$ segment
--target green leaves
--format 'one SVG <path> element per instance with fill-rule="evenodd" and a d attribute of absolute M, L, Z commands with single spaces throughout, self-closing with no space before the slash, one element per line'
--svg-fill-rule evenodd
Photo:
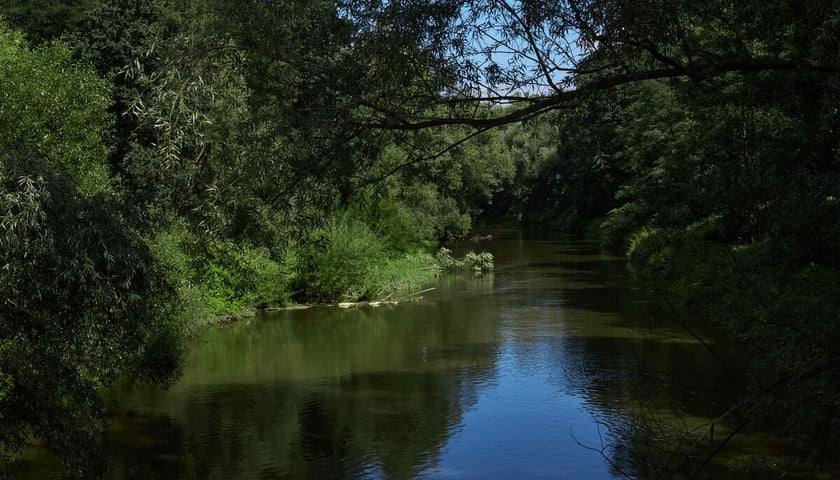
<path fill-rule="evenodd" d="M 77 26 L 84 15 L 93 5 L 98 0 L 44 0 L 37 2 L 32 2 L 20 0 L 0 0 L 0 10 L 10 25 L 26 33 L 28 39 L 35 44 L 47 43 L 60 37 Z"/>
<path fill-rule="evenodd" d="M 494 262 L 493 255 L 488 252 L 484 252 L 476 253 L 472 251 L 466 253 L 462 259 L 457 259 L 452 256 L 449 249 L 442 247 L 435 253 L 435 261 L 437 265 L 441 270 L 449 272 L 459 272 L 468 271 L 478 275 L 494 271 Z"/>
<path fill-rule="evenodd" d="M 299 295 L 301 299 L 319 302 L 330 302 L 340 300 L 371 300 L 380 295 L 382 286 L 376 277 L 378 268 L 386 259 L 382 241 L 363 223 L 347 215 L 337 214 L 328 219 L 323 226 L 313 232 L 313 236 L 305 247 L 300 260 L 302 270 L 299 277 Z"/>
<path fill-rule="evenodd" d="M 72 63 L 68 49 L 58 43 L 31 51 L 19 37 L 0 26 L 0 185 L 0 399 L 0 456 L 12 459 L 31 436 L 63 456 L 70 475 L 85 476 L 98 472 L 95 452 L 104 427 L 98 390 L 113 383 L 120 374 L 168 383 L 178 369 L 185 336 L 169 300 L 174 291 L 157 269 L 143 240 L 126 220 L 126 209 L 112 191 L 105 160 L 108 150 L 102 142 L 107 126 L 108 89 L 90 68 Z"/>
<path fill-rule="evenodd" d="M 118 376 L 131 371 L 140 376 L 166 381 L 177 371 L 178 361 L 167 362 L 168 369 L 150 370 L 149 366 L 160 367 L 159 363 L 143 361 L 168 355 L 178 359 L 182 339 L 177 322 L 165 299 L 173 292 L 153 268 L 151 257 L 137 234 L 124 223 L 114 199 L 104 192 L 91 197 L 80 193 L 76 182 L 65 172 L 40 159 L 31 157 L 23 159 L 5 152 L 0 173 L 0 209 L 5 215 L 0 237 L 4 261 L 0 273 L 0 371 L 8 387 L 0 403 L 0 432 L 4 437 L 15 432 L 32 433 L 50 448 L 62 452 L 77 468 L 86 468 L 88 449 L 95 448 L 101 429 L 101 412 L 96 390 L 111 384 Z M 160 337 L 162 331 L 168 332 L 168 348 L 149 350 L 150 340 Z M 20 445 L 7 445 L 4 454 L 15 454 Z M 20 178 L 35 178 L 39 180 L 20 182 Z"/>
<path fill-rule="evenodd" d="M 0 145 L 4 145 L 7 152 L 12 152 L 25 156 L 37 153 L 57 167 L 63 168 L 80 181 L 83 190 L 88 193 L 104 190 L 109 183 L 105 161 L 108 151 L 102 141 L 108 128 L 106 110 L 110 103 L 108 86 L 89 67 L 72 63 L 70 49 L 58 42 L 32 51 L 20 37 L 0 23 Z"/>

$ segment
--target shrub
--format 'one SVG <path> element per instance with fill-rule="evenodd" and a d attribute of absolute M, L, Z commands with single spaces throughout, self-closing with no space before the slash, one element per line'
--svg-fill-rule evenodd
<path fill-rule="evenodd" d="M 628 246 L 628 242 L 633 232 L 637 231 L 644 222 L 642 220 L 647 213 L 647 208 L 642 202 L 630 202 L 609 212 L 606 218 L 600 226 L 600 237 L 603 247 L 612 251 L 625 253 Z"/>
<path fill-rule="evenodd" d="M 653 273 L 664 273 L 668 267 L 673 253 L 673 245 L 680 233 L 669 229 L 643 227 L 631 235 L 627 253 L 633 266 L 638 269 Z"/>
<path fill-rule="evenodd" d="M 201 268 L 202 273 L 200 279 L 208 296 L 208 304 L 214 313 L 220 314 L 240 312 L 248 308 L 263 308 L 273 305 L 282 305 L 290 295 L 288 278 L 281 264 L 270 257 L 270 253 L 267 249 L 248 245 L 238 245 L 230 241 L 215 240 L 209 244 L 208 253 Z"/>
<path fill-rule="evenodd" d="M 466 269 L 470 269 L 478 273 L 488 272 L 494 270 L 494 260 L 492 254 L 488 252 L 481 252 L 477 254 L 473 252 L 468 252 L 465 256 L 463 261 Z"/>
<path fill-rule="evenodd" d="M 280 262 L 272 258 L 268 249 L 246 245 L 238 245 L 229 240 L 215 239 L 203 244 L 190 230 L 183 219 L 170 219 L 168 226 L 155 234 L 149 242 L 151 250 L 172 284 L 178 287 L 178 301 L 190 327 L 194 331 L 210 323 L 215 315 L 238 313 L 250 308 L 264 308 L 268 306 L 284 304 L 291 295 L 288 276 Z"/>
<path fill-rule="evenodd" d="M 302 248 L 299 275 L 296 282 L 296 297 L 304 301 L 329 302 L 343 299 L 364 300 L 375 298 L 381 293 L 382 287 L 381 277 L 377 269 L 386 259 L 384 247 L 381 241 L 366 224 L 350 217 L 346 214 L 339 214 L 329 218 L 324 225 L 313 232 L 307 245 Z"/>
<path fill-rule="evenodd" d="M 197 279 L 198 275 L 193 267 L 194 258 L 187 254 L 188 247 L 196 241 L 188 229 L 185 221 L 169 217 L 167 226 L 154 233 L 147 241 L 150 250 L 156 261 L 157 265 L 177 291 L 177 297 L 176 302 L 189 330 L 193 332 L 207 325 L 211 320 L 212 315 L 207 303 L 207 296 Z"/>
<path fill-rule="evenodd" d="M 477 254 L 473 252 L 469 252 L 460 260 L 453 257 L 450 250 L 446 248 L 440 248 L 435 256 L 435 260 L 440 269 L 444 271 L 472 271 L 478 274 L 492 271 L 494 268 L 494 262 L 492 254 L 488 252 L 482 252 Z"/>
<path fill-rule="evenodd" d="M 385 243 L 386 247 L 390 252 L 402 254 L 413 253 L 421 249 L 430 247 L 430 239 L 434 238 L 435 233 L 434 228 L 424 225 L 424 219 L 404 203 L 391 196 L 385 196 L 378 201 L 376 210 L 372 215 L 360 207 L 360 216 L 369 217 L 368 222 L 374 226 L 374 233 Z"/>

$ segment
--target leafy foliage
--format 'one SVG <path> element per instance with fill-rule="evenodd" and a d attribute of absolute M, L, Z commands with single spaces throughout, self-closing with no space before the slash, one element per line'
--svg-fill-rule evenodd
<path fill-rule="evenodd" d="M 352 300 L 363 299 L 373 299 L 380 293 L 375 271 L 377 263 L 384 260 L 385 253 L 381 242 L 364 223 L 344 215 L 336 215 L 327 220 L 324 226 L 313 232 L 313 237 L 309 247 L 301 256 L 302 271 L 299 277 L 298 294 L 301 298 L 317 301 L 331 301 L 344 298 Z"/>
<path fill-rule="evenodd" d="M 492 272 L 494 268 L 494 263 L 492 254 L 488 252 L 481 252 L 477 254 L 474 252 L 469 252 L 461 259 L 457 259 L 453 257 L 449 249 L 443 247 L 438 250 L 435 256 L 435 260 L 438 266 L 444 271 L 470 271 L 479 274 Z"/>
<path fill-rule="evenodd" d="M 0 121 L 0 143 L 9 154 L 28 155 L 34 151 L 57 167 L 66 170 L 78 180 L 85 191 L 90 192 L 101 190 L 109 183 L 104 159 L 108 151 L 102 140 L 107 129 L 107 117 L 105 111 L 110 102 L 106 85 L 90 68 L 71 62 L 71 51 L 63 44 L 54 44 L 31 51 L 21 36 L 0 25 Z"/>
<path fill-rule="evenodd" d="M 0 181 L 3 187 L 0 208 L 3 214 L 2 245 L 4 262 L 0 274 L 3 301 L 0 305 L 0 366 L 4 386 L 0 403 L 3 454 L 16 454 L 32 434 L 48 447 L 62 453 L 70 472 L 87 472 L 90 450 L 97 446 L 103 425 L 97 389 L 110 385 L 119 375 L 130 371 L 134 377 L 168 383 L 178 371 L 183 337 L 175 315 L 166 299 L 173 291 L 155 265 L 142 239 L 125 224 L 118 204 L 104 192 L 91 196 L 80 195 L 76 182 L 67 173 L 39 159 L 13 156 L 4 152 Z"/>
<path fill-rule="evenodd" d="M 28 41 L 36 44 L 49 42 L 76 28 L 88 10 L 92 8 L 96 0 L 45 0 L 36 3 L 22 0 L 1 0 L 0 9 L 11 26 L 26 33 Z"/>
<path fill-rule="evenodd" d="M 0 397 L 0 454 L 13 459 L 31 435 L 62 455 L 69 474 L 85 476 L 99 468 L 91 454 L 98 445 L 104 424 L 97 391 L 125 373 L 136 379 L 168 384 L 178 372 L 184 337 L 177 310 L 167 299 L 174 293 L 143 240 L 128 222 L 129 212 L 109 187 L 105 159 L 107 149 L 100 143 L 106 127 L 107 94 L 103 82 L 89 69 L 71 64 L 67 48 L 57 44 L 32 51 L 18 36 L 1 29 L 0 67 L 5 96 L 0 109 L 0 135 L 4 136 L 0 162 L 0 196 L 2 265 L 0 269 L 0 377 L 3 385 Z"/>
<path fill-rule="evenodd" d="M 200 264 L 196 281 L 202 284 L 207 293 L 209 306 L 216 313 L 236 312 L 244 310 L 248 307 L 264 308 L 268 306 L 282 305 L 289 296 L 288 281 L 285 269 L 280 263 L 271 259 L 270 254 L 266 249 L 243 245 L 236 245 L 231 242 L 212 241 L 205 246 L 208 258 L 203 258 Z"/>
<path fill-rule="evenodd" d="M 439 269 L 430 255 L 422 253 L 407 253 L 387 248 L 388 244 L 363 222 L 345 213 L 336 213 L 325 222 L 323 226 L 313 231 L 311 239 L 302 246 L 296 278 L 295 293 L 298 300 L 317 302 L 355 301 L 360 300 L 403 299 L 418 291 L 437 277 Z"/>
<path fill-rule="evenodd" d="M 516 177 L 507 193 L 507 197 L 499 199 L 500 207 L 496 208 L 497 216 L 515 214 L 520 225 L 530 228 L 563 230 L 569 232 L 581 232 L 588 220 L 605 215 L 614 204 L 614 196 L 619 180 L 616 164 L 613 158 L 612 143 L 618 118 L 606 99 L 595 98 L 570 111 L 551 115 L 523 124 L 510 126 L 505 132 L 505 142 L 516 164 Z"/>
<path fill-rule="evenodd" d="M 796 441 L 791 453 L 801 460 L 821 463 L 837 449 L 840 432 L 824 415 L 838 406 L 836 388 L 838 367 L 830 350 L 837 334 L 837 277 L 840 267 L 835 257 L 827 254 L 840 239 L 837 210 L 829 213 L 838 183 L 836 137 L 823 132 L 834 129 L 836 112 L 823 106 L 836 95 L 829 85 L 818 88 L 808 82 L 792 83 L 776 74 L 763 74 L 750 78 L 739 78 L 700 87 L 682 82 L 658 83 L 637 89 L 641 95 L 627 104 L 627 120 L 616 131 L 614 156 L 628 178 L 617 192 L 618 204 L 601 227 L 606 244 L 627 250 L 636 270 L 663 299 L 676 318 L 698 318 L 729 333 L 753 360 L 742 398 L 723 412 L 735 432 L 758 425 L 782 426 Z"/>
<path fill-rule="evenodd" d="M 96 391 L 123 373 L 165 382 L 177 368 L 185 309 L 194 317 L 285 302 L 293 289 L 298 300 L 374 299 L 419 285 L 437 271 L 421 249 L 440 239 L 465 238 L 475 221 L 514 216 L 526 226 L 580 231 L 590 219 L 607 216 L 600 229 L 605 246 L 628 252 L 635 269 L 668 298 L 674 311 L 691 313 L 729 332 L 755 359 L 750 395 L 726 413 L 735 427 L 789 418 L 788 431 L 807 454 L 827 455 L 840 436 L 836 422 L 825 422 L 838 407 L 836 345 L 839 224 L 838 92 L 840 8 L 833 2 L 614 2 L 294 1 L 280 2 L 194 0 L 52 1 L 44 3 L 0 1 L 0 12 L 24 34 L 0 26 L 0 146 L 2 150 L 2 316 L 0 320 L 0 425 L 5 453 L 14 453 L 32 435 L 76 462 L 71 473 L 84 473 L 81 451 L 93 445 L 102 428 Z M 491 270 L 492 258 L 481 253 L 459 260 L 440 252 L 443 267 Z M 523 120 L 501 132 L 490 128 Z"/>

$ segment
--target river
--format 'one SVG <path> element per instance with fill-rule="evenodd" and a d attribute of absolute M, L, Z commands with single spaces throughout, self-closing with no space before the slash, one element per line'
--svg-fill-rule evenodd
<path fill-rule="evenodd" d="M 691 439 L 698 437 L 711 418 L 721 413 L 691 391 L 649 379 L 669 377 L 725 392 L 738 378 L 679 325 L 661 320 L 646 291 L 634 281 L 623 258 L 603 253 L 593 240 L 509 231 L 496 233 L 491 241 L 456 245 L 455 251 L 478 247 L 495 255 L 494 274 L 446 276 L 417 302 L 377 308 L 321 307 L 265 313 L 227 329 L 208 332 L 190 348 L 182 378 L 168 390 L 128 387 L 112 391 L 107 400 L 114 419 L 108 443 L 114 462 L 114 478 L 208 479 L 339 478 L 444 478 L 603 479 L 653 476 L 642 460 L 629 455 L 624 447 L 640 442 L 632 427 L 652 420 L 654 410 L 691 430 Z M 636 397 L 640 385 L 649 392 L 644 401 Z"/>

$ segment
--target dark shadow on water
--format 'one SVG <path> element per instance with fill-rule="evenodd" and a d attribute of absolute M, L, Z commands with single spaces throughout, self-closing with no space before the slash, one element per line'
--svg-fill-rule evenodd
<path fill-rule="evenodd" d="M 182 410 L 172 412 L 175 422 L 150 412 L 131 412 L 114 418 L 118 427 L 112 434 L 112 444 L 116 452 L 113 478 L 282 478 L 345 479 L 379 477 L 399 479 L 416 477 L 427 467 L 429 460 L 437 457 L 466 410 L 476 401 L 476 384 L 469 373 L 459 369 L 423 372 L 379 372 L 311 383 L 235 384 L 192 388 L 186 393 Z M 485 345 L 476 348 L 492 351 L 493 346 Z"/>
<path fill-rule="evenodd" d="M 133 411 L 111 418 L 111 429 L 105 443 L 106 447 L 105 455 L 111 458 L 111 478 L 138 480 L 152 478 L 186 478 L 190 476 L 189 463 L 184 461 L 187 453 L 180 426 L 165 415 Z"/>

